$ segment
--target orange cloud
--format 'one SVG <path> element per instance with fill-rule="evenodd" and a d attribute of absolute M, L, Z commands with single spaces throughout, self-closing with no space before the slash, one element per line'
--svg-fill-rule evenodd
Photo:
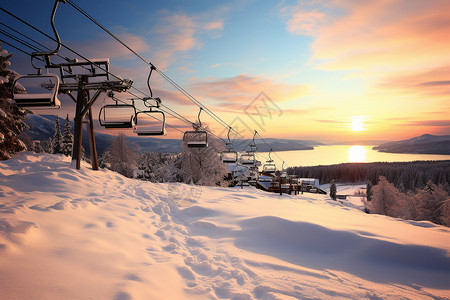
<path fill-rule="evenodd" d="M 261 76 L 251 76 L 247 74 L 242 74 L 231 78 L 221 79 L 213 78 L 203 82 L 198 82 L 193 84 L 194 94 L 199 95 L 200 98 L 218 101 L 220 109 L 229 109 L 237 111 L 242 111 L 246 107 L 263 91 L 275 102 L 284 102 L 301 98 L 306 95 L 308 88 L 304 85 L 292 85 L 275 82 L 273 79 L 265 78 Z"/>
<path fill-rule="evenodd" d="M 287 22 L 287 29 L 298 34 L 312 33 L 316 39 L 312 45 L 313 59 L 317 62 L 322 62 L 322 67 L 329 69 L 366 69 L 383 70 L 395 68 L 410 69 L 424 67 L 436 67 L 449 62 L 450 43 L 446 42 L 450 33 L 450 2 L 446 0 L 423 1 L 419 0 L 391 0 L 373 1 L 335 0 L 321 3 L 327 5 L 327 9 L 321 8 L 327 13 L 326 17 L 315 8 L 306 11 L 301 3 L 294 9 Z"/>

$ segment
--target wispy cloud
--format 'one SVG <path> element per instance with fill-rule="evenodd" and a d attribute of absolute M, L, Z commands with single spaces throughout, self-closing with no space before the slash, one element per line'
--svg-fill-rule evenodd
<path fill-rule="evenodd" d="M 231 109 L 240 112 L 246 107 L 263 91 L 274 101 L 278 103 L 301 98 L 305 96 L 308 90 L 307 85 L 292 85 L 284 83 L 279 83 L 272 79 L 261 76 L 253 76 L 246 74 L 241 74 L 234 77 L 221 79 L 213 78 L 200 82 L 192 83 L 194 93 L 202 98 L 214 100 L 218 102 L 218 106 L 222 109 Z"/>
<path fill-rule="evenodd" d="M 332 0 L 319 2 L 309 0 L 309 5 L 304 5 L 303 1 L 299 1 L 298 6 L 290 7 L 291 12 L 286 24 L 289 31 L 298 34 L 309 34 L 314 36 L 315 40 L 312 46 L 314 60 L 321 62 L 323 67 L 329 69 L 375 69 L 410 68 L 428 66 L 438 66 L 444 62 L 448 62 L 448 54 L 450 50 L 450 43 L 443 42 L 450 34 L 450 2 L 445 0 L 424 1 L 420 0 L 394 0 L 374 1 Z"/>
<path fill-rule="evenodd" d="M 156 24 L 149 33 L 156 42 L 157 46 L 154 47 L 157 49 L 153 54 L 155 61 L 158 61 L 159 68 L 164 68 L 178 60 L 178 57 L 183 55 L 192 50 L 200 49 L 203 45 L 201 37 L 204 33 L 212 34 L 213 37 L 217 37 L 221 33 L 224 28 L 224 21 L 220 19 L 210 20 L 211 16 L 195 15 L 191 15 L 181 12 L 176 12 L 162 11 L 156 19 Z"/>

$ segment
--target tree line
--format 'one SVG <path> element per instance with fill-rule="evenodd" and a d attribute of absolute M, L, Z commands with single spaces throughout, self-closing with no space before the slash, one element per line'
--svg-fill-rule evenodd
<path fill-rule="evenodd" d="M 428 181 L 424 188 L 415 191 L 401 192 L 392 183 L 388 181 L 386 177 L 380 176 L 377 185 L 372 187 L 370 181 L 367 182 L 366 199 L 364 203 L 365 207 L 367 213 L 380 214 L 403 219 L 421 221 L 428 221 L 445 226 L 450 227 L 450 197 L 448 193 L 442 185 L 437 185 L 430 181 Z"/>
<path fill-rule="evenodd" d="M 384 177 L 402 192 L 411 191 L 418 189 L 423 189 L 427 184 L 430 181 L 436 185 L 442 185 L 447 192 L 450 192 L 450 160 L 447 161 L 424 161 L 402 162 L 386 162 L 364 163 L 347 163 L 325 166 L 299 167 L 291 167 L 287 169 L 288 174 L 297 176 L 301 178 L 318 178 L 321 184 L 329 183 L 333 180 L 343 183 L 360 183 L 369 180 L 376 185 L 380 176 Z"/>

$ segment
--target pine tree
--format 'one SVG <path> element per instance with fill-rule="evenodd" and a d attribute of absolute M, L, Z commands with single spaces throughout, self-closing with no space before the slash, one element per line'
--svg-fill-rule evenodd
<path fill-rule="evenodd" d="M 69 156 L 72 154 L 73 140 L 73 136 L 71 131 L 71 127 L 69 119 L 68 113 L 65 122 L 63 131 L 62 144 L 62 152 L 65 156 Z"/>
<path fill-rule="evenodd" d="M 27 150 L 26 146 L 18 137 L 21 132 L 28 127 L 23 121 L 27 112 L 11 104 L 11 91 L 14 78 L 18 75 L 17 73 L 8 69 L 10 64 L 9 60 L 12 56 L 12 54 L 8 54 L 7 50 L 3 50 L 0 42 L 0 160 L 5 160 L 10 158 L 14 153 Z"/>
<path fill-rule="evenodd" d="M 330 186 L 330 195 L 331 199 L 336 200 L 337 192 L 336 185 L 334 180 L 332 180 Z"/>
<path fill-rule="evenodd" d="M 53 152 L 53 140 L 50 136 L 48 139 L 49 140 L 43 141 L 41 143 L 42 147 L 44 152 L 52 154 Z"/>
<path fill-rule="evenodd" d="M 55 132 L 54 134 L 52 143 L 53 147 L 53 153 L 56 154 L 61 154 L 63 153 L 62 140 L 61 126 L 60 125 L 59 117 L 57 115 L 55 123 Z"/>
<path fill-rule="evenodd" d="M 369 180 L 367 180 L 366 185 L 366 195 L 367 201 L 371 201 L 372 195 L 373 195 L 372 188 L 373 186 L 371 181 Z"/>
<path fill-rule="evenodd" d="M 41 153 L 45 151 L 44 150 L 42 146 L 40 141 L 39 140 L 35 140 L 34 142 L 33 140 L 33 149 L 32 147 L 33 152 L 37 153 Z"/>

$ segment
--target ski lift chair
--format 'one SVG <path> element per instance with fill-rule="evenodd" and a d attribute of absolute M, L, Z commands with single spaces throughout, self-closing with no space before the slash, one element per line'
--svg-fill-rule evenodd
<path fill-rule="evenodd" d="M 186 131 L 183 136 L 183 140 L 186 144 L 188 148 L 203 148 L 208 147 L 208 135 L 206 131 L 205 130 L 201 130 L 201 123 L 200 116 L 201 112 L 203 109 L 201 106 L 199 112 L 198 116 L 198 120 L 199 124 L 198 125 L 194 125 L 195 130 L 191 131 Z"/>
<path fill-rule="evenodd" d="M 37 109 L 60 108 L 61 103 L 57 97 L 59 86 L 59 77 L 55 74 L 49 74 L 41 75 L 38 74 L 34 75 L 26 75 L 18 77 L 13 83 L 12 92 L 12 103 L 16 104 L 19 107 L 29 109 Z M 27 93 L 20 93 L 24 91 Z"/>
<path fill-rule="evenodd" d="M 276 166 L 273 162 L 273 160 L 269 160 L 264 164 L 263 169 L 263 173 L 275 173 L 276 171 Z"/>
<path fill-rule="evenodd" d="M 231 151 L 225 151 L 221 152 L 221 159 L 223 163 L 236 163 L 238 159 L 238 153 L 235 151 Z"/>
<path fill-rule="evenodd" d="M 208 146 L 208 139 L 207 132 L 203 130 L 195 130 L 193 131 L 186 131 L 183 136 L 183 141 L 187 143 L 186 144 L 188 148 L 203 148 Z"/>
<path fill-rule="evenodd" d="M 99 121 L 101 126 L 105 127 L 105 129 L 122 129 L 133 128 L 135 124 L 136 110 L 135 106 L 131 104 L 111 104 L 105 105 L 100 109 L 99 116 Z"/>
<path fill-rule="evenodd" d="M 246 166 L 255 165 L 256 161 L 256 159 L 254 153 L 248 152 L 243 154 L 240 157 L 240 162 L 241 164 Z"/>
<path fill-rule="evenodd" d="M 233 143 L 231 141 L 229 135 L 232 128 L 230 126 L 227 134 L 228 142 L 226 142 L 226 146 L 227 150 L 221 152 L 221 158 L 222 162 L 226 164 L 229 163 L 236 163 L 238 159 L 238 154 L 234 149 Z"/>
<path fill-rule="evenodd" d="M 135 133 L 139 136 L 157 136 L 166 135 L 165 124 L 165 116 L 164 112 L 160 111 L 140 111 L 142 112 L 137 112 L 135 120 L 136 124 L 133 131 Z M 155 119 L 161 125 L 145 125 L 142 119 L 139 118 L 139 115 L 143 116 L 147 116 Z M 160 115 L 160 118 L 155 117 L 155 115 Z"/>

